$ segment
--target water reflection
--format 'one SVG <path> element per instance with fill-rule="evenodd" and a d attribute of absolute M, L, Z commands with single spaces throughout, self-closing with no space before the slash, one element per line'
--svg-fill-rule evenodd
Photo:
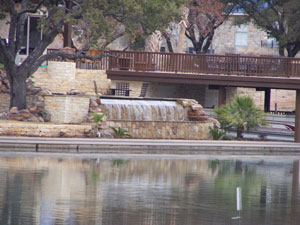
<path fill-rule="evenodd" d="M 152 225 L 237 224 L 238 221 L 231 219 L 236 216 L 235 203 L 235 189 L 238 185 L 242 189 L 243 210 L 241 216 L 240 224 L 298 224 L 300 220 L 299 193 L 299 161 L 261 160 L 217 160 L 166 158 L 155 159 L 145 158 L 125 158 L 109 159 L 105 158 L 89 159 L 30 157 L 32 158 L 0 157 L 0 224 L 15 225 L 19 224 L 26 225 L 36 224 L 49 225 L 59 224 L 82 225 L 90 224 L 95 225 Z"/>

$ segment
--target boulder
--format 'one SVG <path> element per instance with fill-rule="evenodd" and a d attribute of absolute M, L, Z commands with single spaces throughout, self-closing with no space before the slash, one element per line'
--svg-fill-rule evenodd
<path fill-rule="evenodd" d="M 29 110 L 25 109 L 19 111 L 19 115 L 23 117 L 23 119 L 28 119 L 30 117 L 30 113 Z"/>
<path fill-rule="evenodd" d="M 202 110 L 203 109 L 202 105 L 198 104 L 194 104 L 192 105 L 191 106 L 192 110 Z"/>
<path fill-rule="evenodd" d="M 97 136 L 101 138 L 114 138 L 114 134 L 112 130 L 110 129 L 104 129 L 106 130 L 102 130 L 98 131 Z"/>
<path fill-rule="evenodd" d="M 44 110 L 42 110 L 37 114 L 42 117 L 44 122 L 50 122 L 51 118 L 51 115 L 46 111 Z"/>
<path fill-rule="evenodd" d="M 46 89 L 42 89 L 39 93 L 40 96 L 51 96 L 52 94 L 52 92 L 50 90 Z"/>
<path fill-rule="evenodd" d="M 83 93 L 81 92 L 80 91 L 75 89 L 71 89 L 71 90 L 67 92 L 67 95 L 79 95 Z"/>
<path fill-rule="evenodd" d="M 208 118 L 203 110 L 193 110 L 191 107 L 188 111 L 188 116 L 189 120 L 200 121 L 204 121 L 208 119 Z"/>
<path fill-rule="evenodd" d="M 100 105 L 95 101 L 97 100 L 91 99 L 90 100 L 90 107 L 95 108 L 96 108 Z"/>
<path fill-rule="evenodd" d="M 9 112 L 9 114 L 18 114 L 19 112 L 18 108 L 16 107 L 12 107 Z"/>
<path fill-rule="evenodd" d="M 8 113 L 7 112 L 3 112 L 1 113 L 0 114 L 0 120 L 7 120 L 8 116 Z"/>

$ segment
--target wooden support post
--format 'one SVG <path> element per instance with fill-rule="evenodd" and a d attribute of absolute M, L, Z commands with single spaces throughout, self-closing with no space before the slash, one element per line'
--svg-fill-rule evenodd
<path fill-rule="evenodd" d="M 219 94 L 218 92 L 218 107 L 219 107 L 225 104 L 226 102 L 226 91 L 225 87 L 220 86 L 218 90 Z"/>
<path fill-rule="evenodd" d="M 265 93 L 264 106 L 264 111 L 266 112 L 270 112 L 270 108 L 271 96 L 271 89 L 267 88 L 269 89 L 265 89 Z"/>
<path fill-rule="evenodd" d="M 295 134 L 294 138 L 295 142 L 300 143 L 300 89 L 299 89 L 297 90 L 296 91 L 296 103 L 295 120 Z"/>

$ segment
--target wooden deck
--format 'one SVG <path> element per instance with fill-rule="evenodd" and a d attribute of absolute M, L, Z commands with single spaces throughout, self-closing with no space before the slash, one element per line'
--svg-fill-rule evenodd
<path fill-rule="evenodd" d="M 243 77 L 247 76 L 264 77 L 276 77 L 289 78 L 291 77 L 300 78 L 300 58 L 292 58 L 265 56 L 246 56 L 234 54 L 221 55 L 203 54 L 191 54 L 171 53 L 151 52 L 123 51 L 105 51 L 101 52 L 96 50 L 85 53 L 88 55 L 95 56 L 98 54 L 103 53 L 113 57 L 105 57 L 94 61 L 83 59 L 85 60 L 76 60 L 76 64 L 77 68 L 86 69 L 117 70 L 125 71 L 142 72 L 150 71 L 154 72 L 175 73 L 207 74 L 218 75 L 235 75 Z M 55 58 L 54 61 L 63 61 L 63 58 Z M 48 52 L 54 51 L 57 49 L 48 49 Z"/>
<path fill-rule="evenodd" d="M 85 53 L 88 55 L 94 56 L 103 53 L 112 57 L 105 57 L 95 61 L 87 60 L 75 60 L 77 68 L 86 69 L 98 69 L 107 71 L 108 78 L 118 80 L 132 80 L 152 82 L 180 83 L 201 84 L 214 85 L 219 86 L 221 91 L 226 86 L 267 88 L 296 90 L 295 134 L 295 142 L 300 142 L 300 58 L 273 57 L 271 56 L 246 56 L 234 54 L 221 55 L 201 54 L 186 54 L 172 53 L 150 52 L 122 51 L 107 51 L 101 52 L 93 50 Z M 63 61 L 65 59 L 59 58 L 53 60 Z M 54 51 L 50 49 L 49 52 Z"/>

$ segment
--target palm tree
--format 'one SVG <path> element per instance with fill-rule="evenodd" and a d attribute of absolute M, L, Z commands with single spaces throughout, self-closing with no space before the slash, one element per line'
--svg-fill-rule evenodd
<path fill-rule="evenodd" d="M 250 128 L 257 129 L 261 125 L 265 125 L 266 123 L 264 119 L 264 112 L 256 107 L 252 99 L 248 96 L 235 96 L 234 100 L 216 109 L 215 110 L 222 128 L 227 131 L 230 128 L 235 128 L 237 132 L 237 139 L 241 139 L 244 131 Z"/>

